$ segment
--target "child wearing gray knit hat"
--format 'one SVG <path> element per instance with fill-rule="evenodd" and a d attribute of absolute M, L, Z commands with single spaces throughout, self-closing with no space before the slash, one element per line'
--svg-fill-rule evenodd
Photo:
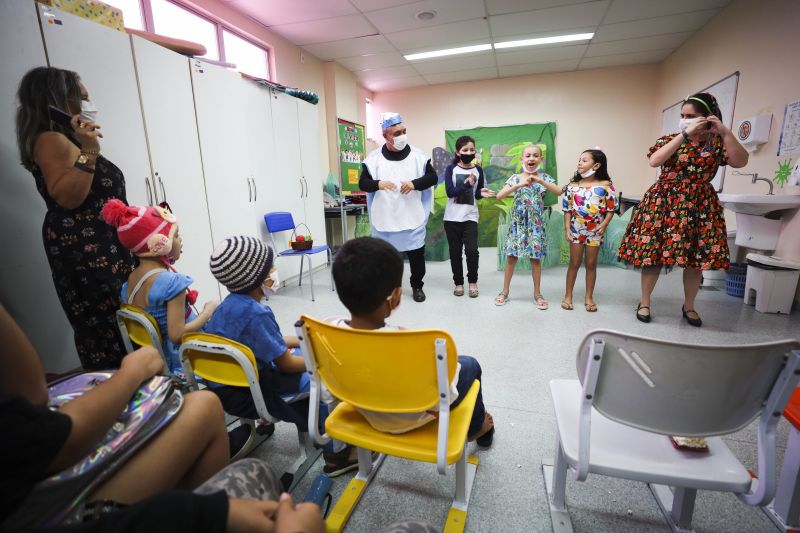
<path fill-rule="evenodd" d="M 210 268 L 215 278 L 231 292 L 217 308 L 205 328 L 205 332 L 219 335 L 245 345 L 252 350 L 258 365 L 260 387 L 269 413 L 282 420 L 296 424 L 300 431 L 307 432 L 310 380 L 300 351 L 297 337 L 284 337 L 271 308 L 261 299 L 277 289 L 277 271 L 274 266 L 274 251 L 257 237 L 235 236 L 223 240 L 214 250 L 210 259 Z M 210 389 L 218 395 L 226 412 L 232 415 L 249 418 L 258 418 L 249 388 L 231 386 L 208 382 Z M 325 459 L 324 473 L 332 477 L 357 468 L 355 449 L 334 440 L 323 452 Z M 327 413 L 327 406 L 322 406 L 322 413 Z"/>

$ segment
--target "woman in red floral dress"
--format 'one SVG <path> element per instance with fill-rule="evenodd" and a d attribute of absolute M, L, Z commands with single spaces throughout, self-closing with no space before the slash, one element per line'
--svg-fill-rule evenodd
<path fill-rule="evenodd" d="M 716 99 L 709 93 L 699 93 L 686 98 L 681 109 L 681 133 L 662 136 L 648 152 L 649 162 L 652 167 L 661 167 L 658 181 L 647 190 L 632 217 L 618 251 L 618 258 L 641 269 L 641 299 L 635 316 L 642 322 L 650 322 L 650 296 L 657 282 L 662 267 L 669 271 L 673 266 L 683 267 L 684 302 L 683 315 L 692 326 L 701 326 L 702 322 L 693 305 L 699 288 L 702 270 L 726 269 L 729 264 L 726 227 L 722 208 L 711 182 L 719 166 L 724 164 L 739 169 L 748 163 L 748 154 L 732 133 L 721 121 L 721 115 Z"/>

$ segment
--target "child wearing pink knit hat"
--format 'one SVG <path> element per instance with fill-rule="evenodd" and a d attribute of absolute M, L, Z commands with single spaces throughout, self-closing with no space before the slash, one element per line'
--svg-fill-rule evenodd
<path fill-rule="evenodd" d="M 139 307 L 154 317 L 161 331 L 164 353 L 167 357 L 170 370 L 174 373 L 180 373 L 182 369 L 177 350 L 185 333 L 197 331 L 208 321 L 217 305 L 216 301 L 207 302 L 199 314 L 192 308 L 197 296 L 196 291 L 189 290 L 193 278 L 174 271 L 172 264 L 180 258 L 182 245 L 176 216 L 165 209 L 155 206 L 129 206 L 114 198 L 105 204 L 101 212 L 103 219 L 109 224 L 117 228 L 119 242 L 139 258 L 139 264 L 130 275 L 121 288 L 121 301 Z"/>

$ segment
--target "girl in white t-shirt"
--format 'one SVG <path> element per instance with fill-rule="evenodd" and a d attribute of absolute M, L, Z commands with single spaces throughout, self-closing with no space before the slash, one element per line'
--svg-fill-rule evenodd
<path fill-rule="evenodd" d="M 456 141 L 455 146 L 456 154 L 452 164 L 446 168 L 444 182 L 448 199 L 443 219 L 445 232 L 448 240 L 451 266 L 453 274 L 454 288 L 453 295 L 464 296 L 464 282 L 462 256 L 462 249 L 465 249 L 467 265 L 467 280 L 469 284 L 469 296 L 475 299 L 479 294 L 477 285 L 479 256 L 478 245 L 478 220 L 479 214 L 476 200 L 495 196 L 495 192 L 485 187 L 485 180 L 482 168 L 474 162 L 476 153 L 474 138 L 467 136 L 461 136 Z"/>

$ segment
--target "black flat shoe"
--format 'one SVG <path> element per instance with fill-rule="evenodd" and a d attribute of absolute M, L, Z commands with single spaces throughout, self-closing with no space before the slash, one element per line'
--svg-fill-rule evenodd
<path fill-rule="evenodd" d="M 649 314 L 645 315 L 638 312 L 642 309 L 646 309 L 650 310 L 649 306 L 643 306 L 639 303 L 636 310 L 636 318 L 640 321 L 645 323 L 649 323 L 651 320 L 651 315 Z"/>
<path fill-rule="evenodd" d="M 490 447 L 493 441 L 493 437 L 495 432 L 495 428 L 493 425 L 492 428 L 486 433 L 480 437 L 476 439 L 477 445 L 481 447 Z"/>
<path fill-rule="evenodd" d="M 686 310 L 685 311 L 684 306 L 682 306 L 682 312 L 683 318 L 685 318 L 689 324 L 695 327 L 702 327 L 702 320 L 699 318 L 693 318 L 687 315 L 691 312 L 697 313 L 694 309 Z"/>
<path fill-rule="evenodd" d="M 426 296 L 422 289 L 423 288 L 412 288 L 412 296 L 414 301 L 417 302 L 423 302 L 426 300 Z"/>

